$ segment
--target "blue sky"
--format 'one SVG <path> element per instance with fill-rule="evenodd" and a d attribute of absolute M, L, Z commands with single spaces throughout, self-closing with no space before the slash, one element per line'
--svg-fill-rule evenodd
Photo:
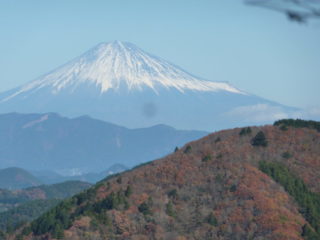
<path fill-rule="evenodd" d="M 214 81 L 227 81 L 238 88 L 263 97 L 288 105 L 306 108 L 320 106 L 320 21 L 305 25 L 290 22 L 281 14 L 267 10 L 244 5 L 241 0 L 163 0 L 159 1 L 143 0 L 53 0 L 0 0 L 0 91 L 4 91 L 30 81 L 79 55 L 100 42 L 119 40 L 132 42 L 147 51 L 170 61 L 196 75 Z"/>

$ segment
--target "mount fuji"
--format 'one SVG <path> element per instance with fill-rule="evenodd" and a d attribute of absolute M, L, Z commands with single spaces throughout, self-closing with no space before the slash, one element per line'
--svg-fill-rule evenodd
<path fill-rule="evenodd" d="M 244 125 L 268 123 L 273 120 L 285 117 L 295 109 L 258 97 L 240 90 L 225 82 L 217 82 L 205 80 L 191 74 L 177 66 L 144 51 L 133 44 L 125 42 L 116 41 L 108 43 L 102 43 L 60 67 L 24 85 L 0 94 L 0 113 L 14 112 L 26 113 L 35 112 L 41 113 L 56 112 L 71 117 L 76 117 L 82 115 L 87 115 L 131 128 L 137 128 L 161 124 L 165 124 L 180 129 L 215 130 Z"/>

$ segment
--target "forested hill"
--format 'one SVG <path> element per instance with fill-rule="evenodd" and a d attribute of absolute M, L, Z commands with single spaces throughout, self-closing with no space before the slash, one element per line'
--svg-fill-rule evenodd
<path fill-rule="evenodd" d="M 16 232 L 15 238 L 24 239 L 151 239 L 258 239 L 279 240 L 320 239 L 320 133 L 314 128 L 296 126 L 282 122 L 273 126 L 239 128 L 217 132 L 190 143 L 166 157 L 104 180 L 92 188 L 65 201 L 33 222 Z"/>
<path fill-rule="evenodd" d="M 53 198 L 58 199 L 62 199 L 73 195 L 80 192 L 85 189 L 89 188 L 91 185 L 90 183 L 78 181 L 68 181 L 60 183 L 49 185 L 40 185 L 40 186 L 17 190 L 12 191 L 4 189 L 0 189 L 0 205 L 5 203 L 9 204 L 13 204 L 13 205 L 32 200 L 39 199 L 51 199 Z"/>
<path fill-rule="evenodd" d="M 46 211 L 55 206 L 64 199 L 80 192 L 90 187 L 91 184 L 79 181 L 68 181 L 57 184 L 36 186 L 38 187 L 32 187 L 25 189 L 10 191 L 11 190 L 0 189 L 0 232 L 3 231 L 12 232 L 16 228 L 24 224 L 33 220 L 38 217 Z"/>

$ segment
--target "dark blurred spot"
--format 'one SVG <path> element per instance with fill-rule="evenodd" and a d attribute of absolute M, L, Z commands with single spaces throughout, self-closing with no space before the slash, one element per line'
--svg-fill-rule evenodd
<path fill-rule="evenodd" d="M 149 102 L 144 104 L 142 109 L 142 113 L 145 117 L 150 118 L 154 117 L 157 113 L 157 107 L 153 102 Z"/>

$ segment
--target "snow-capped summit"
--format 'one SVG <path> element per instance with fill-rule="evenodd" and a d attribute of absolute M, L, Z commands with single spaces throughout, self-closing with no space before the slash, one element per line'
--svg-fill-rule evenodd
<path fill-rule="evenodd" d="M 105 92 L 111 89 L 116 90 L 125 85 L 129 90 L 141 90 L 146 87 L 150 88 L 157 92 L 157 88 L 161 87 L 168 88 L 174 88 L 182 92 L 185 90 L 206 91 L 217 91 L 222 90 L 237 93 L 241 93 L 240 91 L 228 84 L 223 82 L 215 82 L 202 80 L 190 74 L 178 67 L 162 59 L 147 53 L 133 44 L 126 42 L 116 41 L 108 43 L 101 43 L 88 51 L 57 69 L 23 86 L 17 91 L 2 100 L 5 101 L 20 94 L 31 91 L 36 91 L 45 87 L 49 87 L 53 93 L 58 93 L 59 91 L 69 89 L 69 92 L 73 92 L 84 83 L 94 84 L 101 93 Z"/>
<path fill-rule="evenodd" d="M 131 128 L 145 127 L 160 124 L 165 124 L 179 129 L 212 130 L 261 123 L 268 123 L 273 120 L 285 116 L 284 107 L 278 104 L 241 91 L 227 83 L 204 80 L 195 76 L 167 61 L 147 53 L 133 44 L 125 42 L 116 41 L 112 42 L 99 44 L 83 54 L 58 68 L 22 86 L 0 94 L 0 114 L 14 111 L 23 113 L 38 112 L 55 112 L 70 117 L 85 115 L 104 120 Z"/>

